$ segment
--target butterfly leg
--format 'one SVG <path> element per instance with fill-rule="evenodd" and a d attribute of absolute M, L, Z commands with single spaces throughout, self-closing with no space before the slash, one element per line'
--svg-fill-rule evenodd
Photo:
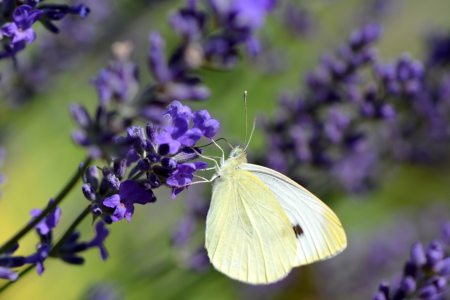
<path fill-rule="evenodd" d="M 216 160 L 208 156 L 205 156 L 201 154 L 193 148 L 191 148 L 199 157 L 210 160 L 214 162 L 216 167 L 214 167 L 218 170 L 220 170 L 220 167 Z"/>

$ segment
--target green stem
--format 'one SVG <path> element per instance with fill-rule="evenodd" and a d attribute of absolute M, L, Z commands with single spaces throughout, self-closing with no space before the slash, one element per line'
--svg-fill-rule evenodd
<path fill-rule="evenodd" d="M 0 293 L 1 293 L 5 290 L 11 285 L 17 281 L 23 276 L 33 269 L 34 269 L 35 265 L 33 264 L 31 265 L 30 265 L 19 273 L 19 276 L 17 280 L 15 281 L 11 281 L 6 284 L 0 288 Z"/>
<path fill-rule="evenodd" d="M 70 236 L 76 228 L 87 215 L 89 215 L 90 211 L 90 206 L 89 204 L 82 212 L 74 221 L 64 234 L 55 245 L 50 252 L 49 255 L 50 256 L 54 255 L 60 248 L 64 243 Z M 6 284 L 2 287 L 0 289 L 0 293 L 1 293 L 14 283 L 16 282 L 23 276 L 35 267 L 34 263 L 30 265 L 22 271 L 21 271 L 17 280 L 15 281 L 11 281 Z"/>
<path fill-rule="evenodd" d="M 39 216 L 34 219 L 21 230 L 0 248 L 0 254 L 5 252 L 18 242 L 20 238 L 21 238 L 31 230 L 46 216 L 55 209 L 57 205 L 61 202 L 71 189 L 74 187 L 78 180 L 88 167 L 91 162 L 91 158 L 87 157 L 84 163 L 83 167 L 78 170 L 60 193 L 56 197 L 53 203 L 49 205 L 46 209 L 43 210 Z"/>
<path fill-rule="evenodd" d="M 90 212 L 90 206 L 89 204 L 82 212 L 74 221 L 64 234 L 51 250 L 49 255 L 51 256 L 55 254 L 66 241 L 70 236 L 76 228 L 86 216 L 88 216 Z"/>

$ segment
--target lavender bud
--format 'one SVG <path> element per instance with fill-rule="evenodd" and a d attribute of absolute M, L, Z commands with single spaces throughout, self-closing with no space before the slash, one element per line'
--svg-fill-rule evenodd
<path fill-rule="evenodd" d="M 105 223 L 109 225 L 113 223 L 112 217 L 110 215 L 102 214 L 102 218 Z"/>
<path fill-rule="evenodd" d="M 96 203 L 91 206 L 91 212 L 92 212 L 94 216 L 100 216 L 102 213 L 102 209 L 101 209 L 99 204 Z"/>
<path fill-rule="evenodd" d="M 203 149 L 199 148 L 195 148 L 194 149 L 186 147 L 187 148 L 184 148 L 176 155 L 172 158 L 178 163 L 183 163 L 199 158 L 199 156 L 197 153 L 203 154 Z"/>
<path fill-rule="evenodd" d="M 158 132 L 157 128 L 152 122 L 148 122 L 145 129 L 146 130 L 146 134 L 148 139 L 149 140 L 153 143 L 155 143 L 155 139 L 158 134 Z"/>
<path fill-rule="evenodd" d="M 446 288 L 447 282 L 446 278 L 442 277 L 437 277 L 433 282 L 433 283 L 437 289 L 438 292 L 441 292 L 445 290 Z"/>
<path fill-rule="evenodd" d="M 408 294 L 409 294 L 416 290 L 416 281 L 410 276 L 406 276 L 401 282 L 401 289 L 403 289 L 407 295 Z"/>
<path fill-rule="evenodd" d="M 161 184 L 161 182 L 156 174 L 152 172 L 149 173 L 147 179 L 148 177 L 149 182 L 153 188 L 156 188 L 160 186 Z"/>
<path fill-rule="evenodd" d="M 424 249 L 421 243 L 419 242 L 417 242 L 413 244 L 411 248 L 411 258 L 414 263 L 419 267 L 425 265 L 426 261 L 426 258 Z"/>
<path fill-rule="evenodd" d="M 77 265 L 83 265 L 85 261 L 84 258 L 71 254 L 64 254 L 66 255 L 62 255 L 61 258 L 62 260 L 70 264 Z"/>
<path fill-rule="evenodd" d="M 90 184 L 86 184 L 82 186 L 82 191 L 84 195 L 87 200 L 94 201 L 96 198 L 96 194 L 94 190 L 92 188 Z"/>
<path fill-rule="evenodd" d="M 388 300 L 382 292 L 379 291 L 374 295 L 373 300 Z"/>
<path fill-rule="evenodd" d="M 410 276 L 416 279 L 418 278 L 419 274 L 419 267 L 413 261 L 409 260 L 405 265 L 404 270 L 404 276 Z"/>
<path fill-rule="evenodd" d="M 127 164 L 127 159 L 125 158 L 123 159 L 115 159 L 113 165 L 114 173 L 116 177 L 120 180 L 122 180 L 125 175 Z"/>
<path fill-rule="evenodd" d="M 74 119 L 81 128 L 88 128 L 91 122 L 91 119 L 85 107 L 82 106 L 78 104 L 71 104 L 70 107 L 70 111 Z"/>
<path fill-rule="evenodd" d="M 120 187 L 120 180 L 114 176 L 111 176 L 108 180 L 108 184 L 109 188 L 113 190 L 118 191 Z"/>
<path fill-rule="evenodd" d="M 91 186 L 93 190 L 96 190 L 98 188 L 99 182 L 99 176 L 98 169 L 96 166 L 92 166 L 88 168 L 85 173 L 85 183 L 89 183 Z"/>
<path fill-rule="evenodd" d="M 173 172 L 173 170 L 170 170 L 159 165 L 156 165 L 152 166 L 152 171 L 159 177 L 167 178 L 171 176 Z"/>
<path fill-rule="evenodd" d="M 177 165 L 177 163 L 173 158 L 165 157 L 163 159 L 162 157 L 161 163 L 162 167 L 166 168 L 167 169 L 172 170 L 176 169 Z"/>
<path fill-rule="evenodd" d="M 170 150 L 170 148 L 168 144 L 163 144 L 158 146 L 158 150 L 157 153 L 162 156 L 165 156 L 169 154 Z"/>
<path fill-rule="evenodd" d="M 390 286 L 389 282 L 385 281 L 381 281 L 379 287 L 379 291 L 382 292 L 385 297 L 385 299 L 389 299 L 390 290 Z"/>
<path fill-rule="evenodd" d="M 433 285 L 428 285 L 422 288 L 418 291 L 418 296 L 423 299 L 429 299 L 436 295 L 437 294 L 437 290 L 435 286 Z"/>
<path fill-rule="evenodd" d="M 147 156 L 148 160 L 152 163 L 156 163 L 157 162 L 161 159 L 160 155 L 159 155 L 156 153 L 149 153 Z"/>
<path fill-rule="evenodd" d="M 148 159 L 143 159 L 138 162 L 138 167 L 140 171 L 145 172 L 149 171 L 150 169 L 150 163 Z"/>

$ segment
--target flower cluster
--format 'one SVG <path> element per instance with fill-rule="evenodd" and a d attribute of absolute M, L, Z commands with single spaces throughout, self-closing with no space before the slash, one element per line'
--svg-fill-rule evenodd
<path fill-rule="evenodd" d="M 446 149 L 450 140 L 450 133 L 447 121 L 450 116 L 449 102 L 450 98 L 450 73 L 445 65 L 435 64 L 438 60 L 444 62 L 447 56 L 445 37 L 435 38 L 429 50 L 428 67 L 405 52 L 395 63 L 382 63 L 373 44 L 381 36 L 382 28 L 378 25 L 370 24 L 352 32 L 347 42 L 336 51 L 335 55 L 326 55 L 315 69 L 307 74 L 305 81 L 305 91 L 299 95 L 282 94 L 280 98 L 280 107 L 272 120 L 266 120 L 262 125 L 269 134 L 269 146 L 265 156 L 258 159 L 260 163 L 283 172 L 298 181 L 307 185 L 322 179 L 338 183 L 350 192 L 364 192 L 376 185 L 381 177 L 383 165 L 407 161 L 418 162 L 437 162 L 448 156 Z M 383 143 L 388 138 L 392 143 Z M 299 168 L 299 162 L 303 167 Z"/>
<path fill-rule="evenodd" d="M 374 300 L 389 300 L 393 299 L 397 300 L 408 299 L 412 297 L 419 299 L 437 299 L 437 297 L 447 291 L 447 284 L 450 274 L 450 258 L 445 252 L 445 246 L 446 246 L 442 240 L 433 240 L 425 249 L 421 243 L 414 243 L 411 248 L 410 259 L 405 263 L 404 268 L 403 275 L 398 288 L 391 290 L 389 283 L 385 281 L 380 283 L 379 290 L 373 297 Z M 444 234 L 443 238 L 447 243 L 449 240 L 450 224 L 444 225 Z"/>
<path fill-rule="evenodd" d="M 22 51 L 17 64 L 3 64 L 0 71 L 2 78 L 0 85 L 0 96 L 5 104 L 13 108 L 18 108 L 30 102 L 35 94 L 41 94 L 53 86 L 54 79 L 63 72 L 74 67 L 89 53 L 91 49 L 97 46 L 98 37 L 108 30 L 110 25 L 116 17 L 113 3 L 107 0 L 89 1 L 89 8 L 96 13 L 94 18 L 83 18 L 75 16 L 65 17 L 57 22 L 60 33 L 57 37 L 53 34 L 40 34 L 33 44 L 33 51 Z M 72 11 L 77 8 L 86 13 L 86 9 L 79 5 L 72 8 L 63 6 L 62 11 Z M 50 22 L 54 28 L 54 21 Z M 45 11 L 41 6 L 40 10 Z"/>
<path fill-rule="evenodd" d="M 382 30 L 380 26 L 375 24 L 369 24 L 359 30 L 353 31 L 347 41 L 334 56 L 324 56 L 321 62 L 314 70 L 307 74 L 305 81 L 306 87 L 305 93 L 300 95 L 291 95 L 284 92 L 280 98 L 280 105 L 273 120 L 266 120 L 262 125 L 265 131 L 269 133 L 269 146 L 265 156 L 258 159 L 260 163 L 282 172 L 295 180 L 302 182 L 311 180 L 310 172 L 302 174 L 298 172 L 308 170 L 308 166 L 321 170 L 325 169 L 327 174 L 337 173 L 339 179 L 348 189 L 356 191 L 363 189 L 368 183 L 369 177 L 367 172 L 373 172 L 376 159 L 368 149 L 366 135 L 359 125 L 361 121 L 360 102 L 356 97 L 358 93 L 361 82 L 365 77 L 364 71 L 375 61 L 376 51 L 372 45 L 379 37 Z M 351 166 L 358 164 L 358 172 Z M 298 164 L 304 165 L 299 169 Z"/>
<path fill-rule="evenodd" d="M 61 209 L 57 206 L 43 219 L 34 227 L 39 237 L 40 242 L 36 245 L 36 252 L 26 257 L 11 255 L 19 248 L 19 244 L 16 244 L 3 254 L 0 255 L 0 278 L 7 279 L 13 281 L 17 280 L 18 274 L 12 269 L 28 264 L 36 266 L 38 274 L 42 275 L 45 269 L 43 263 L 49 257 L 58 258 L 68 263 L 79 265 L 84 263 L 84 258 L 78 256 L 79 253 L 93 247 L 99 247 L 102 259 L 106 261 L 107 253 L 103 243 L 109 232 L 105 227 L 104 222 L 97 222 L 96 227 L 96 236 L 91 240 L 87 242 L 79 242 L 80 232 L 74 232 L 65 240 L 61 241 L 55 246 L 53 242 L 53 234 L 52 230 L 57 226 L 61 215 Z M 33 219 L 41 215 L 42 210 L 35 209 L 30 212 Z M 50 199 L 49 206 L 54 202 Z"/>
<path fill-rule="evenodd" d="M 16 8 L 16 4 L 12 1 L 5 1 L 1 8 L 1 12 L 3 16 L 9 16 L 10 22 L 1 26 L 1 34 L 9 38 L 2 39 L 4 51 L 0 53 L 0 59 L 8 57 L 14 58 L 19 51 L 25 49 L 26 45 L 33 43 L 36 38 L 35 30 L 32 27 L 38 20 L 49 30 L 55 33 L 60 32 L 53 22 L 61 20 L 68 14 L 73 14 L 78 15 L 85 19 L 89 13 L 90 9 L 81 4 L 72 6 L 57 4 L 39 4 L 39 1 L 27 1 L 27 4 L 19 4 Z"/>
<path fill-rule="evenodd" d="M 173 188 L 172 196 L 174 197 L 187 187 L 192 181 L 194 171 L 206 169 L 207 163 L 200 161 L 190 163 L 190 161 L 198 158 L 202 150 L 194 146 L 202 137 L 211 138 L 216 134 L 219 128 L 219 122 L 211 117 L 207 111 L 203 110 L 192 113 L 189 107 L 183 105 L 177 101 L 173 101 L 167 108 L 164 115 L 164 123 L 159 125 L 148 123 L 145 129 L 141 127 L 128 127 L 126 137 L 117 136 L 113 139 L 121 149 L 127 148 L 122 154 L 111 159 L 111 164 L 101 169 L 103 177 L 100 182 L 98 170 L 95 166 L 88 168 L 83 177 L 84 184 L 82 189 L 86 199 L 92 201 L 91 211 L 96 216 L 101 216 L 106 223 L 117 222 L 125 217 L 130 223 L 134 210 L 134 204 L 145 204 L 157 201 L 152 190 L 164 184 Z M 130 169 L 126 178 L 127 168 Z"/>

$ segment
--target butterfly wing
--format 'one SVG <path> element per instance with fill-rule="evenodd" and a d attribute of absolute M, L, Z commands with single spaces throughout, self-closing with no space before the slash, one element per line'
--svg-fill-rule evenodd
<path fill-rule="evenodd" d="M 256 165 L 244 163 L 240 165 L 240 168 L 250 172 L 263 182 L 273 193 L 284 210 L 296 234 L 298 247 L 296 258 L 294 265 L 296 266 L 303 265 L 335 256 L 346 248 L 347 242 L 346 235 L 338 218 L 332 210 L 319 199 L 307 190 L 289 178 L 280 173 L 268 168 Z"/>
<path fill-rule="evenodd" d="M 256 177 L 249 172 L 239 169 L 233 172 L 233 176 L 225 180 L 221 179 L 214 184 L 212 200 L 206 221 L 206 241 L 205 245 L 210 259 L 216 269 L 234 279 L 253 284 L 268 284 L 284 278 L 292 268 L 296 257 L 297 249 L 295 234 L 285 213 L 272 192 Z"/>

